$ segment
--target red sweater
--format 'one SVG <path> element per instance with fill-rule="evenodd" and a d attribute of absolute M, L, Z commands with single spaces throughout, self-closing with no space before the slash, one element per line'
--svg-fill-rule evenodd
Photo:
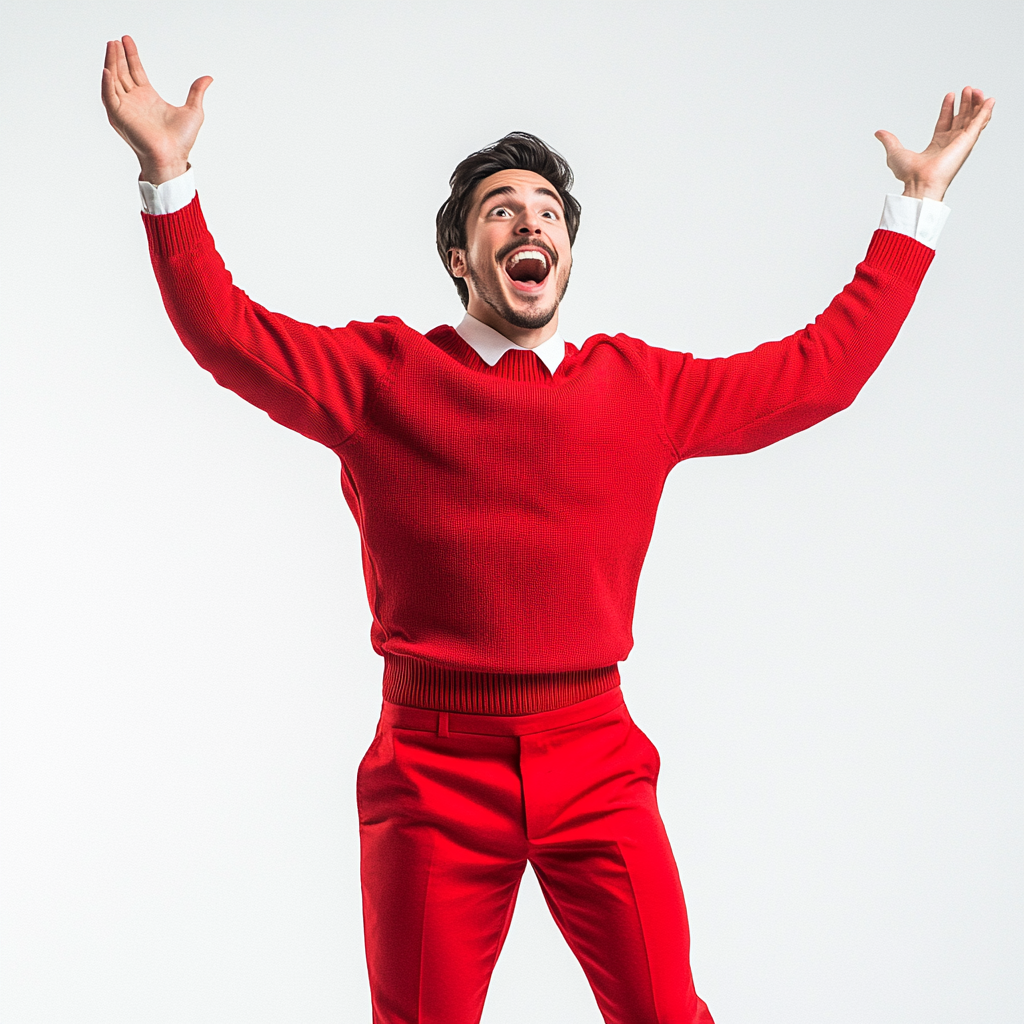
<path fill-rule="evenodd" d="M 849 405 L 889 348 L 907 315 L 934 251 L 905 235 L 878 230 L 853 280 L 812 324 L 791 336 L 727 358 L 699 359 L 624 336 L 593 335 L 579 349 L 569 345 L 553 376 L 530 350 L 510 350 L 491 368 L 447 325 L 423 335 L 391 316 L 338 328 L 309 326 L 265 310 L 236 288 L 215 249 L 197 200 L 173 215 L 144 216 L 154 266 L 168 314 L 185 345 L 217 381 L 289 427 L 335 450 L 341 461 L 342 490 L 359 527 L 374 649 L 385 658 L 385 697 L 398 703 L 488 713 L 526 713 L 570 703 L 616 685 L 616 663 L 628 656 L 637 584 L 667 473 L 684 458 L 751 452 L 806 428 Z"/>

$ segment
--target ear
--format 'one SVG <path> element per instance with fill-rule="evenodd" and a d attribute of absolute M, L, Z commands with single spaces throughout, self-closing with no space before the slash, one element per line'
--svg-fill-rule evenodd
<path fill-rule="evenodd" d="M 466 252 L 462 249 L 453 248 L 448 251 L 449 262 L 449 266 L 452 276 L 456 278 L 465 278 L 467 275 Z"/>

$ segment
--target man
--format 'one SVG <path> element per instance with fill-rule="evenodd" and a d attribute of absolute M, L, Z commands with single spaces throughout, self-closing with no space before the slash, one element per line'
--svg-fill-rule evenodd
<path fill-rule="evenodd" d="M 420 334 L 392 316 L 329 330 L 266 311 L 233 286 L 203 221 L 188 164 L 210 78 L 197 79 L 183 108 L 164 103 L 150 86 L 130 37 L 108 44 L 102 91 L 110 122 L 138 154 L 151 255 L 167 310 L 183 342 L 216 379 L 284 424 L 338 452 L 345 498 L 359 526 L 374 648 L 385 660 L 381 720 L 357 776 L 366 947 L 375 1022 L 461 1024 L 478 1021 L 527 860 L 532 864 L 555 920 L 586 972 L 606 1022 L 711 1022 L 690 978 L 686 909 L 674 860 L 656 805 L 659 754 L 630 718 L 619 691 L 617 665 L 630 652 L 633 599 L 665 477 L 674 465 L 690 457 L 749 452 L 800 431 L 848 405 L 884 356 L 912 305 L 945 216 L 942 195 L 990 118 L 994 101 L 967 87 L 955 115 L 953 94 L 945 97 L 932 143 L 922 154 L 910 153 L 889 133 L 878 133 L 905 194 L 887 198 L 883 220 L 854 279 L 812 325 L 788 338 L 724 359 L 702 360 L 621 336 L 597 335 L 577 348 L 558 334 L 558 308 L 569 278 L 579 214 L 567 163 L 537 138 L 518 132 L 465 159 L 452 174 L 452 194 L 437 216 L 438 249 L 468 311 L 461 324 Z"/>

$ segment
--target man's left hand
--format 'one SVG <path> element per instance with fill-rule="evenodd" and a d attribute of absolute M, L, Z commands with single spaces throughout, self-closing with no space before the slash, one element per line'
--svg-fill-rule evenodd
<path fill-rule="evenodd" d="M 904 195 L 941 201 L 950 183 L 972 150 L 982 130 L 990 120 L 995 102 L 994 98 L 985 99 L 981 90 L 965 87 L 962 93 L 959 110 L 954 116 L 955 93 L 948 93 L 944 98 L 931 142 L 920 154 L 904 148 L 894 135 L 882 129 L 874 134 L 886 148 L 888 165 L 898 179 L 905 183 Z"/>

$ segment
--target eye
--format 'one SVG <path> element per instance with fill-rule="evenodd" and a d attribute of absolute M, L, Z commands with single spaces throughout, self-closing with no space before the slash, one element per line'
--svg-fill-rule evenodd
<path fill-rule="evenodd" d="M 497 207 L 492 212 L 492 216 L 498 216 L 505 217 L 512 216 L 510 212 L 507 208 L 501 207 Z"/>
<path fill-rule="evenodd" d="M 557 216 L 554 211 L 545 211 L 540 215 L 552 220 L 557 220 Z"/>

